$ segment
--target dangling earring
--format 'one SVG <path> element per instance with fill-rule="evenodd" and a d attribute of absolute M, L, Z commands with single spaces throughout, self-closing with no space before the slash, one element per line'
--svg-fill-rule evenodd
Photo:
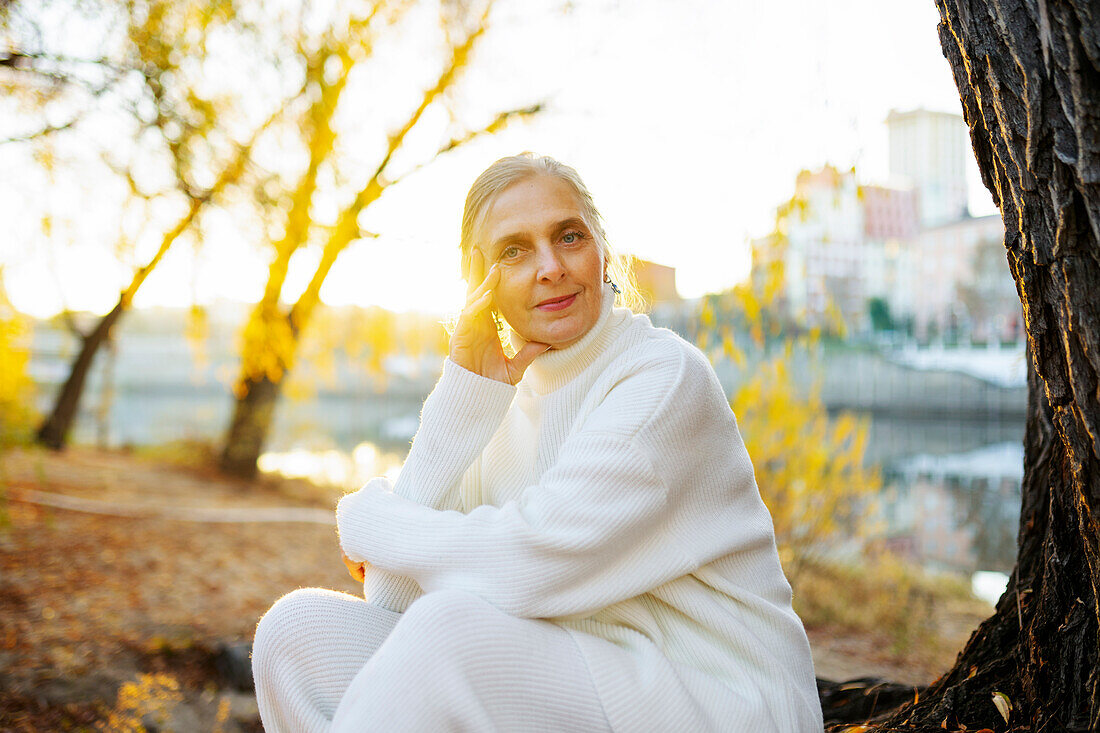
<path fill-rule="evenodd" d="M 504 325 L 500 318 L 498 314 L 494 311 L 492 315 L 496 326 L 497 331 L 500 332 L 504 330 Z"/>
<path fill-rule="evenodd" d="M 603 282 L 611 285 L 611 288 L 616 295 L 621 293 L 620 289 L 611 279 L 609 275 L 605 271 Z"/>

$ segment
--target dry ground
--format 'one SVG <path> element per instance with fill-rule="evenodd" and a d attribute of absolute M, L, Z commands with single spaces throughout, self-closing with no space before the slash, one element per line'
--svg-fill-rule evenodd
<path fill-rule="evenodd" d="M 254 701 L 248 693 L 234 691 L 212 662 L 219 645 L 249 642 L 259 616 L 281 595 L 300 586 L 323 586 L 355 593 L 358 589 L 341 564 L 333 527 L 306 523 L 205 523 L 150 517 L 119 517 L 46 507 L 26 501 L 28 491 L 40 491 L 137 508 L 182 508 L 333 507 L 339 491 L 290 480 L 232 481 L 208 471 L 128 454 L 76 448 L 60 454 L 22 448 L 0 455 L 0 731 L 96 729 L 114 712 L 113 727 L 128 715 L 151 722 L 156 704 L 173 709 L 167 728 L 201 731 L 257 730 Z M 948 666 L 955 652 L 896 654 L 882 637 L 810 628 L 818 675 L 838 680 L 871 675 L 914 684 L 926 684 Z M 936 622 L 947 636 L 943 649 L 958 649 L 978 619 L 973 606 L 944 612 Z M 119 687 L 127 682 L 131 694 L 119 696 Z M 170 674 L 171 679 L 141 676 L 158 673 Z"/>

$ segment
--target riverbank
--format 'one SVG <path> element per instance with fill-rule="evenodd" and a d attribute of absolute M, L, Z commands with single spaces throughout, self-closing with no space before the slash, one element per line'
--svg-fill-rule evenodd
<path fill-rule="evenodd" d="M 322 586 L 353 593 L 360 590 L 343 568 L 332 525 L 324 520 L 341 492 L 304 481 L 266 477 L 255 481 L 236 481 L 217 475 L 199 453 L 183 456 L 74 448 L 62 454 L 19 448 L 0 455 L 0 730 L 61 730 L 164 718 L 175 731 L 259 731 L 254 699 L 239 675 L 257 618 L 281 595 L 299 586 Z M 894 577 L 926 602 L 915 629 L 919 643 L 906 642 L 908 631 L 881 627 L 892 615 L 870 614 L 865 622 L 848 612 L 879 603 L 848 576 L 817 572 L 796 581 L 796 597 L 837 599 L 833 605 L 803 606 L 819 676 L 835 679 L 875 676 L 911 684 L 927 684 L 946 668 L 986 609 L 980 603 L 929 598 L 929 588 Z M 880 596 L 902 597 L 894 588 L 878 587 Z M 889 573 L 873 583 L 891 583 Z"/>

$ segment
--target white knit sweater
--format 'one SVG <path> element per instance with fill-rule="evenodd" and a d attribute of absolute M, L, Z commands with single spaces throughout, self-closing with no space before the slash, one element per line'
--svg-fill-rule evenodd
<path fill-rule="evenodd" d="M 350 558 L 371 563 L 366 590 L 369 599 L 400 611 L 422 591 L 453 588 L 473 592 L 513 616 L 549 619 L 572 632 L 588 664 L 609 721 L 615 731 L 654 730 L 656 720 L 706 720 L 722 730 L 810 731 L 823 728 L 809 646 L 778 559 L 771 520 L 758 492 L 750 459 L 714 371 L 701 353 L 668 330 L 653 327 L 648 318 L 612 306 L 609 294 L 599 321 L 577 344 L 536 357 L 517 387 L 476 375 L 448 360 L 439 383 L 424 404 L 419 431 L 394 488 L 378 478 L 340 501 L 337 512 L 341 546 Z M 671 664 L 699 709 L 670 710 L 660 699 L 639 699 L 606 642 L 635 653 L 642 666 Z"/>

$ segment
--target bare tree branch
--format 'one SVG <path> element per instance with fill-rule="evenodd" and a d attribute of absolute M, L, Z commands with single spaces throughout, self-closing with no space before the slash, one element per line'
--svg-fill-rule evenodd
<path fill-rule="evenodd" d="M 26 134 L 0 139 L 0 145 L 15 143 L 26 142 L 70 129 L 81 119 L 81 116 L 77 116 L 64 123 L 59 125 L 50 125 Z"/>
<path fill-rule="evenodd" d="M 387 151 L 367 186 L 360 193 L 360 199 L 377 182 L 382 180 L 384 172 L 392 157 L 401 146 L 406 136 L 415 126 L 428 107 L 451 86 L 461 70 L 467 65 L 470 54 L 475 44 L 488 28 L 488 17 L 493 3 L 488 3 L 476 28 L 467 37 L 464 42 L 453 49 L 451 60 L 438 78 L 435 85 L 424 92 L 421 103 L 398 132 L 391 135 L 388 142 Z"/>
<path fill-rule="evenodd" d="M 112 63 L 104 59 L 86 59 L 38 53 L 30 53 L 16 50 L 0 51 L 0 69 L 6 68 L 18 73 L 30 75 L 41 78 L 57 86 L 80 86 L 92 96 L 98 96 L 111 87 L 125 74 L 131 70 Z M 64 65 L 83 66 L 92 66 L 109 72 L 108 80 L 100 85 L 91 80 L 73 73 L 68 73 L 59 67 Z M 49 68 L 41 68 L 38 62 L 48 62 L 56 66 Z"/>
<path fill-rule="evenodd" d="M 529 106 L 499 113 L 491 123 L 480 129 L 467 131 L 460 136 L 454 137 L 438 149 L 432 157 L 419 163 L 398 177 L 391 179 L 389 185 L 395 185 L 401 181 L 425 167 L 441 156 L 479 137 L 494 134 L 508 125 L 511 121 L 532 116 L 544 110 L 545 104 L 540 102 Z"/>
<path fill-rule="evenodd" d="M 116 65 L 104 58 L 97 58 L 93 59 L 52 54 L 17 51 L 10 50 L 5 52 L 0 52 L 0 68 L 5 66 L 21 70 L 35 71 L 34 61 L 48 61 L 60 64 L 85 65 L 91 65 L 108 69 L 115 73 L 124 73 L 129 70 Z"/>
<path fill-rule="evenodd" d="M 127 70 L 112 64 L 105 59 L 88 59 L 40 53 L 32 53 L 8 50 L 0 52 L 0 68 L 8 68 L 20 73 L 31 74 L 44 79 L 57 86 L 80 86 L 93 98 L 99 97 L 114 86 Z M 45 61 L 57 64 L 90 65 L 109 70 L 111 75 L 103 84 L 93 84 L 90 80 L 54 69 L 49 70 L 38 68 L 36 62 Z M 75 126 L 88 111 L 84 110 L 76 114 L 65 123 L 45 126 L 31 132 L 0 139 L 0 145 L 25 142 L 68 130 Z"/>
<path fill-rule="evenodd" d="M 351 204 L 342 211 L 331 234 L 324 245 L 319 263 L 309 283 L 291 309 L 289 316 L 291 328 L 297 330 L 308 320 L 319 300 L 319 292 L 328 274 L 340 253 L 361 234 L 357 217 L 369 204 L 373 203 L 392 182 L 384 177 L 385 170 L 396 151 L 400 149 L 408 134 L 417 124 L 428 107 L 452 85 L 459 74 L 466 66 L 475 44 L 487 30 L 489 14 L 492 7 L 491 1 L 486 7 L 476 27 L 461 44 L 453 48 L 451 58 L 438 77 L 434 85 L 424 92 L 420 103 L 397 132 L 389 135 L 386 153 L 365 186 L 360 190 Z"/>
<path fill-rule="evenodd" d="M 222 170 L 214 184 L 200 194 L 191 198 L 188 210 L 172 229 L 165 233 L 157 252 L 150 261 L 136 270 L 130 284 L 120 296 L 120 302 L 127 307 L 147 276 L 157 265 L 174 242 L 192 223 L 206 204 L 227 187 L 239 180 L 251 156 L 252 149 L 262 133 L 281 115 L 283 105 L 279 105 L 261 126 L 257 127 L 248 141 L 238 146 L 235 157 Z"/>
<path fill-rule="evenodd" d="M 350 45 L 357 43 L 369 49 L 371 23 L 389 4 L 383 0 L 378 0 L 364 17 L 349 22 L 347 34 L 339 38 L 329 36 L 326 43 L 319 50 L 310 52 L 299 42 L 298 50 L 306 59 L 306 87 L 313 83 L 319 91 L 306 114 L 303 133 L 309 153 L 308 163 L 292 195 L 283 235 L 274 245 L 275 254 L 269 266 L 268 277 L 259 307 L 271 310 L 277 304 L 287 275 L 290 258 L 306 241 L 310 232 L 316 229 L 310 216 L 321 167 L 332 153 L 336 140 L 336 134 L 332 127 L 332 121 L 347 82 L 348 74 L 355 61 Z M 332 81 L 326 81 L 325 68 L 330 59 L 338 59 L 343 71 Z M 391 10 L 395 14 L 404 13 L 410 5 L 406 2 Z"/>

